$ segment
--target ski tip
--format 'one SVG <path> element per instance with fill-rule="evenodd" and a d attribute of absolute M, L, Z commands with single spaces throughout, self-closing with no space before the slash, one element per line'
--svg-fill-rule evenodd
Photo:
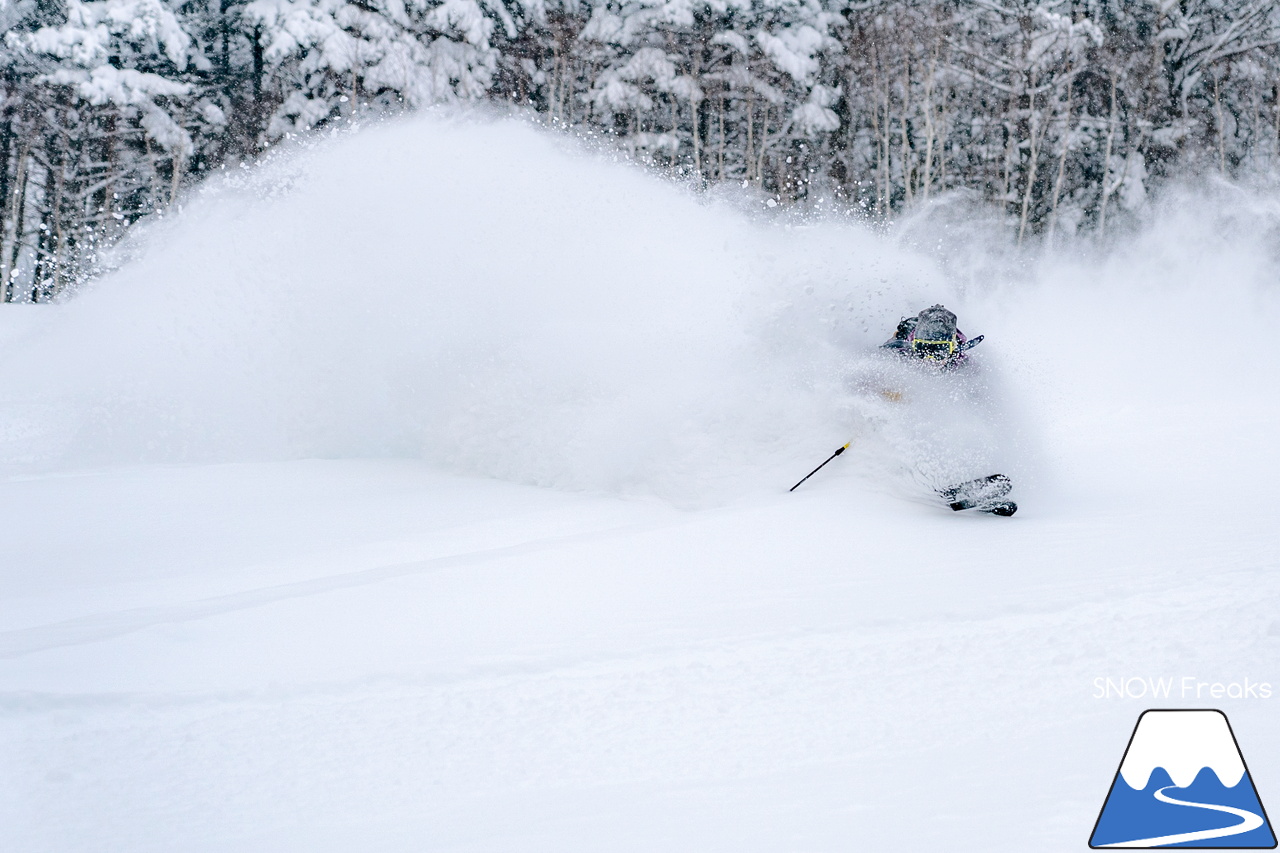
<path fill-rule="evenodd" d="M 999 516 L 1006 517 L 1012 516 L 1016 513 L 1018 508 L 1017 504 L 1011 501 L 1005 501 L 996 503 L 980 509 L 984 512 Z"/>

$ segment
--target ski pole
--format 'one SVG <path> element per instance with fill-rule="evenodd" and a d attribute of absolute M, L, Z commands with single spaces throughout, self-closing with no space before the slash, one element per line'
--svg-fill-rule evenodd
<path fill-rule="evenodd" d="M 792 492 L 819 470 L 835 458 L 840 455 L 850 446 L 851 442 L 837 449 L 834 453 L 790 489 L 789 492 Z"/>

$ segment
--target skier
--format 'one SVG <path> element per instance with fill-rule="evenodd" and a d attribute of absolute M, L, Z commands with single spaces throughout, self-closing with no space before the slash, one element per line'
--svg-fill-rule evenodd
<path fill-rule="evenodd" d="M 963 364 L 967 357 L 965 352 L 983 340 L 983 335 L 970 340 L 958 329 L 956 315 L 941 305 L 936 304 L 916 315 L 901 320 L 892 338 L 883 344 L 882 348 L 893 350 L 904 356 L 910 356 L 944 367 L 955 367 Z"/>
<path fill-rule="evenodd" d="M 958 329 L 956 315 L 940 304 L 935 304 L 916 315 L 901 320 L 892 338 L 881 346 L 904 357 L 911 357 L 944 370 L 955 368 L 964 363 L 967 351 L 984 338 L 980 335 L 970 339 Z M 974 510 L 999 516 L 1012 516 L 1018 510 L 1017 503 L 1006 498 L 1013 486 L 1010 478 L 1001 472 L 933 489 L 952 511 Z M 944 431 L 953 410 L 943 406 L 940 415 L 928 415 L 929 404 L 925 403 L 916 407 L 905 420 L 927 431 Z M 847 442 L 791 488 L 793 492 L 851 446 Z M 880 396 L 893 403 L 902 403 L 907 397 L 901 390 L 886 388 L 878 391 Z M 867 390 L 874 390 L 879 381 L 884 381 L 885 375 L 882 371 L 872 371 Z M 913 383 L 928 396 L 929 386 L 936 384 L 931 380 Z M 967 460 L 962 467 L 969 467 Z"/>

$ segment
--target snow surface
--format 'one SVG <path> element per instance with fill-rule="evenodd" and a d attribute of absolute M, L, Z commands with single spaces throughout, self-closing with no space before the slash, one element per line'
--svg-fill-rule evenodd
<path fill-rule="evenodd" d="M 1280 368 L 1271 354 L 1280 207 L 1267 198 L 1218 187 L 1167 211 L 1109 256 L 1066 250 L 1023 267 L 978 219 L 938 207 L 887 235 L 827 221 L 799 226 L 757 221 L 513 124 L 423 120 L 364 132 L 218 184 L 142 237 L 134 262 L 64 306 L 0 306 L 0 520 L 0 826 L 12 851 L 558 851 L 1083 850 L 1138 713 L 1148 706 L 1225 708 L 1265 805 L 1280 789 L 1280 741 L 1272 699 L 1094 699 L 1097 677 L 1164 676 L 1280 684 L 1275 491 Z M 868 356 L 901 316 L 938 300 L 957 311 L 966 334 L 986 334 L 970 374 L 952 386 Z M 947 512 L 927 492 L 953 454 L 970 467 L 999 464 L 1015 476 L 1022 509 L 1013 519 Z M 916 428 L 936 411 L 955 411 L 955 448 Z M 851 449 L 791 495 L 790 485 L 848 439 Z"/>

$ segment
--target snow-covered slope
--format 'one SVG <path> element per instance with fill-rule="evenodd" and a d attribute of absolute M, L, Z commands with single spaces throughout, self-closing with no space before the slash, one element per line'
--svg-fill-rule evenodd
<path fill-rule="evenodd" d="M 1280 588 L 1273 506 L 1280 373 L 1266 339 L 1276 326 L 1274 204 L 1242 193 L 1164 212 L 1125 248 L 1100 258 L 1067 250 L 1022 267 L 983 231 L 940 208 L 886 236 L 839 224 L 768 225 L 511 125 L 423 121 L 366 132 L 214 188 L 148 237 L 139 258 L 71 304 L 0 313 L 0 458 L 0 820 L 9 850 L 1074 850 L 1083 848 L 1138 712 L 1150 704 L 1226 709 L 1264 802 L 1280 787 L 1280 742 L 1271 699 L 1094 699 L 1097 677 L 1164 676 L 1280 682 Z M 988 335 L 956 399 L 916 376 L 899 402 L 878 394 L 881 368 L 866 355 L 902 315 L 939 300 L 956 310 L 967 333 Z M 1012 519 L 950 513 L 930 502 L 920 466 L 952 446 L 927 446 L 914 426 L 952 404 L 964 435 L 1016 475 L 1022 511 Z M 784 490 L 849 438 L 853 447 L 793 495 Z"/>

